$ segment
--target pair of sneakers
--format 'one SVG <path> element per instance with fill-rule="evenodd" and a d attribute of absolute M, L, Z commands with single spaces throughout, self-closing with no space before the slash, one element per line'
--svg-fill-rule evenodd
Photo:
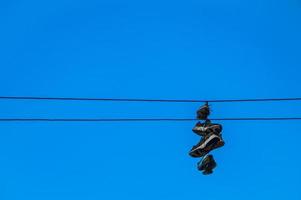
<path fill-rule="evenodd" d="M 224 144 L 221 133 L 222 131 L 222 126 L 219 124 L 214 124 L 207 118 L 210 114 L 210 109 L 208 103 L 205 104 L 205 105 L 200 108 L 197 112 L 197 119 L 201 120 L 205 120 L 205 122 L 204 123 L 198 122 L 192 130 L 192 131 L 203 138 L 200 141 L 197 145 L 193 146 L 189 153 L 190 156 L 198 158 L 199 157 L 203 157 L 203 159 L 202 160 L 198 162 L 197 167 L 198 165 L 198 170 L 203 172 L 204 175 L 207 175 L 213 173 L 213 170 L 217 165 L 212 155 L 207 154 L 215 149 L 223 146 Z"/>

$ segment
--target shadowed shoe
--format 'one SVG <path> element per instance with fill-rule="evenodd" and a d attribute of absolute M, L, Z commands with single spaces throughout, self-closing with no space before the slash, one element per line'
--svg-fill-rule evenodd
<path fill-rule="evenodd" d="M 206 104 L 202 106 L 202 107 L 197 110 L 197 119 L 204 120 L 206 120 L 210 114 L 210 109 L 208 103 L 206 103 Z"/>
<path fill-rule="evenodd" d="M 206 175 L 213 173 L 213 170 L 217 165 L 212 155 L 206 155 L 198 164 L 198 169 L 199 171 L 203 171 L 203 174 Z"/>

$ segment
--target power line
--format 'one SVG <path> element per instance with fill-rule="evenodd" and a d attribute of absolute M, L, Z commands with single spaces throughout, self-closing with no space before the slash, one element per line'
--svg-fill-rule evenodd
<path fill-rule="evenodd" d="M 233 99 L 217 100 L 209 100 L 206 102 L 217 102 L 215 103 L 222 102 L 256 102 L 273 101 L 300 101 L 301 99 L 301 98 L 267 98 L 265 99 Z"/>
<path fill-rule="evenodd" d="M 37 100 L 68 101 L 107 101 L 128 102 L 165 102 L 186 103 L 191 103 L 210 102 L 214 103 L 223 102 L 253 102 L 274 101 L 301 101 L 301 98 L 274 98 L 252 99 L 215 99 L 217 100 L 211 99 L 196 100 L 188 99 L 147 99 L 125 98 L 93 98 L 71 97 L 53 97 L 31 96 L 0 96 L 0 99 L 15 100 Z"/>
<path fill-rule="evenodd" d="M 73 118 L 75 119 L 69 118 L 18 118 L 0 118 L 0 122 L 129 122 L 150 121 L 196 121 L 199 119 L 183 118 L 139 118 L 135 119 L 125 118 L 113 119 L 115 118 L 109 119 L 104 118 L 100 119 L 93 119 L 85 118 L 79 119 Z M 209 120 L 220 121 L 284 121 L 301 120 L 301 117 L 290 117 L 286 118 L 213 118 Z"/>
<path fill-rule="evenodd" d="M 283 117 L 277 118 L 269 117 L 265 118 L 264 116 L 263 118 L 259 117 L 255 118 L 257 117 L 253 118 L 221 118 L 211 119 L 209 120 L 224 121 L 281 121 L 288 120 L 286 121 L 291 120 L 301 120 L 301 117 L 286 117 L 288 118 Z"/>
<path fill-rule="evenodd" d="M 122 119 L 123 118 L 115 119 L 84 119 L 66 118 L 62 119 L 54 118 L 2 118 L 0 121 L 41 121 L 48 122 L 46 121 L 52 122 L 50 121 L 57 122 L 120 122 L 143 121 L 192 121 L 197 119 L 184 119 L 186 118 L 180 119 L 175 118 L 171 119 L 167 119 L 169 118 L 163 119 L 165 118 L 160 119 L 152 118 L 146 119 L 140 118 L 142 119 L 133 119 L 135 118 L 130 119 L 126 118 Z"/>

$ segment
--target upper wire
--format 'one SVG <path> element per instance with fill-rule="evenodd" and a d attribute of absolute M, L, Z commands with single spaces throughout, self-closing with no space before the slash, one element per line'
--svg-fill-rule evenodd
<path fill-rule="evenodd" d="M 199 119 L 191 118 L 135 118 L 110 118 L 98 118 L 100 119 L 94 118 L 95 119 L 87 118 L 0 118 L 0 122 L 126 122 L 153 121 L 196 121 Z M 284 121 L 301 120 L 301 117 L 286 117 L 288 118 L 283 117 L 275 118 L 269 117 L 263 118 L 257 117 L 255 118 L 212 118 L 209 120 L 218 121 Z"/>
<path fill-rule="evenodd" d="M 149 99 L 127 98 L 94 98 L 72 97 L 53 97 L 31 96 L 0 96 L 0 99 L 5 100 L 5 99 L 10 100 L 45 100 L 72 101 L 106 101 L 127 102 L 164 102 L 185 103 L 204 103 L 209 102 L 213 103 L 232 102 L 254 102 L 273 101 L 301 101 L 301 98 L 297 97 L 298 98 L 274 98 L 242 99 L 205 99 L 201 100 L 183 99 Z"/>

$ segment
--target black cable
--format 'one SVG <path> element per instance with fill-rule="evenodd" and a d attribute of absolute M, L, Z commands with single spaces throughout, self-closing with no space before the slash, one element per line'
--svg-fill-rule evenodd
<path fill-rule="evenodd" d="M 211 99 L 205 100 L 187 100 L 167 99 L 145 99 L 125 98 L 90 98 L 70 97 L 48 97 L 28 96 L 0 96 L 0 99 L 21 100 L 52 100 L 73 101 L 109 101 L 130 102 L 168 102 L 187 103 L 191 103 L 210 102 L 214 103 L 223 102 L 252 102 L 273 101 L 301 101 L 301 98 L 276 98 L 256 99 L 231 99 L 209 100 Z"/>
<path fill-rule="evenodd" d="M 188 121 L 197 120 L 195 119 L 167 119 L 169 118 L 163 119 L 151 119 L 153 118 L 147 119 L 142 119 L 144 118 L 138 119 L 125 119 L 127 118 L 121 119 L 123 118 L 117 119 L 87 119 L 89 118 L 83 119 L 75 119 L 66 118 L 62 119 L 54 118 L 16 118 L 0 118 L 0 121 L 40 121 L 44 122 L 42 121 L 48 122 L 46 121 L 53 122 L 93 122 L 118 122 L 141 121 Z"/>
<path fill-rule="evenodd" d="M 209 100 L 206 102 L 217 102 L 215 103 L 222 102 L 255 102 L 272 101 L 301 101 L 301 98 L 268 98 L 264 99 L 234 99 L 230 100 L 232 99 L 224 100 Z"/>
<path fill-rule="evenodd" d="M 263 116 L 263 118 L 259 117 L 256 117 L 252 118 L 221 118 L 211 119 L 209 120 L 224 121 L 276 121 L 293 120 L 301 120 L 301 117 L 286 117 L 288 118 L 282 117 L 278 118 L 268 117 L 264 118 Z"/>
<path fill-rule="evenodd" d="M 0 122 L 19 122 L 17 121 L 24 122 L 31 122 L 29 121 L 36 122 L 121 122 L 142 121 L 196 121 L 199 119 L 183 118 L 148 118 L 129 119 L 125 118 L 115 119 L 88 119 L 90 118 L 82 119 L 62 118 L 61 119 L 57 118 L 0 118 Z M 287 120 L 285 121 L 292 120 L 301 120 L 301 117 L 291 117 L 287 118 L 213 118 L 209 120 L 218 121 L 280 121 Z"/>

